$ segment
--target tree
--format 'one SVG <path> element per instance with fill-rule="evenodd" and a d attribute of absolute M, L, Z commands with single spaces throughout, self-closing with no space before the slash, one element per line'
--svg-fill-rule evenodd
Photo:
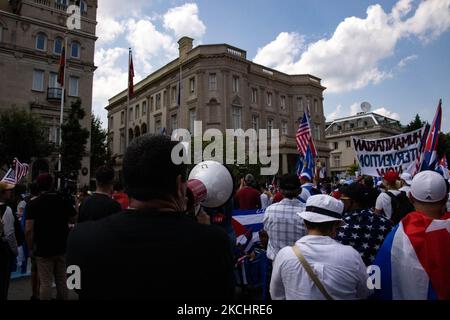
<path fill-rule="evenodd" d="M 91 114 L 91 156 L 90 160 L 91 174 L 91 178 L 95 172 L 96 168 L 100 167 L 102 165 L 111 163 L 111 154 L 109 148 L 107 148 L 107 131 L 102 128 L 102 123 L 99 118 L 98 118 Z"/>
<path fill-rule="evenodd" d="M 408 124 L 404 130 L 404 133 L 411 132 L 421 128 L 426 124 L 426 122 L 421 120 L 420 116 L 417 113 L 414 120 L 413 120 Z"/>
<path fill-rule="evenodd" d="M 48 134 L 45 133 L 45 127 L 38 116 L 32 114 L 24 110 L 11 109 L 0 112 L 0 167 L 11 164 L 13 159 L 17 157 L 21 162 L 30 163 L 32 158 L 45 157 L 49 156 L 53 150 L 53 146 L 48 140 Z"/>
<path fill-rule="evenodd" d="M 82 108 L 80 98 L 71 104 L 68 118 L 64 123 L 62 127 L 62 144 L 60 150 L 62 157 L 62 172 L 65 174 L 73 174 L 74 176 L 78 176 L 78 172 L 81 168 L 81 162 L 86 150 L 86 144 L 89 137 L 89 130 L 82 128 L 80 122 L 85 116 L 85 112 Z"/>

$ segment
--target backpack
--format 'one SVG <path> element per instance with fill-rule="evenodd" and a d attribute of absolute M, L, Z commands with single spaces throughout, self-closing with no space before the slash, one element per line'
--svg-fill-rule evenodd
<path fill-rule="evenodd" d="M 17 244 L 18 247 L 22 246 L 25 242 L 25 239 L 24 232 L 21 225 L 19 220 L 16 214 L 13 213 L 14 221 L 14 226 L 15 236 Z M 4 206 L 0 206 L 0 218 L 4 218 L 3 217 L 6 212 L 7 207 L 5 204 Z"/>
<path fill-rule="evenodd" d="M 392 214 L 391 219 L 393 221 L 394 225 L 398 224 L 406 215 L 415 210 L 414 207 L 410 201 L 406 194 L 406 192 L 402 191 L 396 196 L 392 193 L 388 191 L 388 192 L 385 193 L 391 198 Z"/>

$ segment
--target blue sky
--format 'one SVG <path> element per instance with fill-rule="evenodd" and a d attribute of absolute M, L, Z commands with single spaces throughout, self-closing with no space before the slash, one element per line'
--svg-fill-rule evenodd
<path fill-rule="evenodd" d="M 230 1 L 206 0 L 195 1 L 129 0 L 99 0 L 96 57 L 97 69 L 94 82 L 94 111 L 105 123 L 107 99 L 126 87 L 127 81 L 127 47 L 133 47 L 136 81 L 165 64 L 177 56 L 177 39 L 184 35 L 194 37 L 195 44 L 228 43 L 247 51 L 247 58 L 287 73 L 311 73 L 321 78 L 328 88 L 324 95 L 324 109 L 328 120 L 357 113 L 361 101 L 371 102 L 374 111 L 399 119 L 404 124 L 411 121 L 417 112 L 425 120 L 432 121 L 439 98 L 443 99 L 443 131 L 450 131 L 450 0 L 426 0 L 370 1 L 354 0 L 336 1 L 252 0 Z"/>

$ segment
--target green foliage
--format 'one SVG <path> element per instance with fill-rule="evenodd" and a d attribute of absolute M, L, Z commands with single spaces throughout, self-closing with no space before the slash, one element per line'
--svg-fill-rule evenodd
<path fill-rule="evenodd" d="M 81 168 L 81 162 L 86 150 L 86 144 L 89 137 L 89 130 L 82 128 L 80 121 L 85 117 L 85 113 L 81 105 L 81 100 L 79 99 L 72 103 L 70 108 L 69 115 L 62 127 L 62 143 L 61 147 L 62 161 L 62 172 L 66 174 L 71 173 L 78 175 L 78 172 Z"/>
<path fill-rule="evenodd" d="M 39 117 L 24 110 L 9 109 L 0 112 L 0 167 L 6 164 L 10 165 L 15 156 L 22 162 L 30 163 L 32 158 L 45 157 L 51 154 L 53 148 L 52 144 L 48 142 L 48 133 L 46 134 L 44 125 Z"/>
<path fill-rule="evenodd" d="M 102 165 L 109 164 L 111 161 L 111 155 L 109 150 L 107 146 L 107 131 L 102 128 L 102 124 L 99 118 L 98 118 L 91 114 L 91 156 L 90 160 L 91 176 L 92 178 L 96 169 Z"/>
<path fill-rule="evenodd" d="M 404 133 L 411 132 L 421 128 L 426 124 L 426 122 L 421 120 L 420 116 L 417 113 L 414 120 L 413 120 L 408 124 L 404 130 Z"/>

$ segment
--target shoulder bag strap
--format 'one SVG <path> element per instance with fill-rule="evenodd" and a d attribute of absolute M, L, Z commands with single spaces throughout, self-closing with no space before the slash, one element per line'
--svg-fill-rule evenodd
<path fill-rule="evenodd" d="M 294 245 L 292 248 L 305 270 L 308 274 L 310 278 L 318 288 L 326 299 L 329 300 L 333 300 L 333 299 L 329 294 L 323 285 L 314 272 L 312 268 L 303 255 L 300 250 L 298 246 Z"/>

